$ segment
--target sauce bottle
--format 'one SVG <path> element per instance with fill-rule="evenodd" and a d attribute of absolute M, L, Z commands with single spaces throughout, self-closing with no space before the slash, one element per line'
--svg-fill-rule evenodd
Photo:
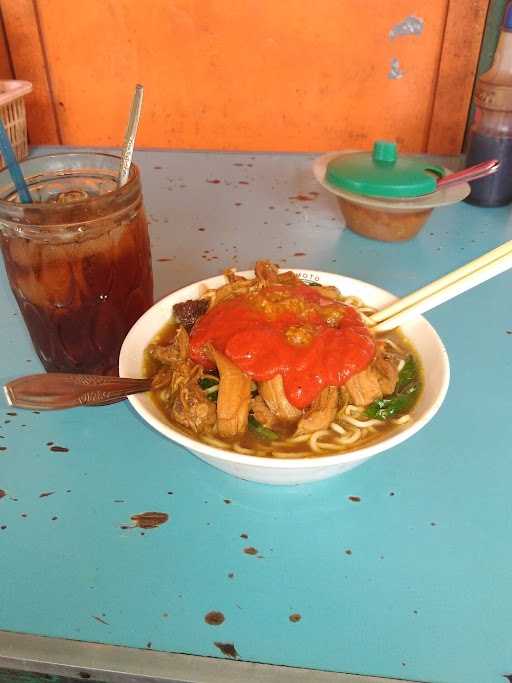
<path fill-rule="evenodd" d="M 479 206 L 493 207 L 506 205 L 512 201 L 512 2 L 508 2 L 505 9 L 499 38 L 493 61 L 492 67 L 477 80 L 474 97 L 475 109 L 474 121 L 470 130 L 466 160 L 466 167 L 490 159 L 499 159 L 500 165 L 497 173 L 471 183 L 471 192 L 466 201 Z"/>

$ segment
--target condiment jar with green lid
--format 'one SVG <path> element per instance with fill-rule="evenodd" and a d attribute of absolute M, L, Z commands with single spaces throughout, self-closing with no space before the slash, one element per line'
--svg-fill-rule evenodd
<path fill-rule="evenodd" d="M 440 167 L 434 166 L 415 158 L 398 156 L 396 143 L 387 141 L 378 141 L 374 143 L 372 153 L 362 152 L 349 153 L 341 155 L 328 163 L 325 180 L 333 186 L 347 191 L 365 196 L 400 199 L 422 196 L 435 192 L 438 178 L 443 177 L 445 171 Z"/>
<path fill-rule="evenodd" d="M 416 155 L 398 155 L 396 142 L 380 140 L 374 143 L 372 152 L 358 151 L 345 151 L 328 153 L 316 159 L 313 164 L 313 171 L 320 184 L 337 198 L 346 227 L 368 238 L 385 241 L 399 241 L 408 240 L 418 233 L 436 207 L 455 203 L 464 199 L 470 192 L 469 183 L 464 183 L 438 188 L 437 183 L 449 170 L 432 164 L 426 159 Z"/>

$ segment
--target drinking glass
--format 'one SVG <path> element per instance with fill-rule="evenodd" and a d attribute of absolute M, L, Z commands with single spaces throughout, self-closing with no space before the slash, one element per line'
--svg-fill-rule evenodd
<path fill-rule="evenodd" d="M 0 172 L 0 241 L 8 279 L 31 337 L 35 349 L 47 371 L 116 374 L 120 347 L 130 327 L 153 304 L 153 285 L 150 246 L 138 168 L 132 164 L 128 181 L 122 188 L 116 184 L 120 158 L 108 154 L 82 152 L 47 155 L 30 159 L 20 164 L 34 203 L 21 204 L 7 171 Z"/>

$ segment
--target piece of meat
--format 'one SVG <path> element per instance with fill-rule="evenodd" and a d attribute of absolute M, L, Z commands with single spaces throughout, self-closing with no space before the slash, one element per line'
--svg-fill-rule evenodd
<path fill-rule="evenodd" d="M 194 380 L 196 383 L 203 369 L 188 358 L 189 344 L 188 333 L 180 326 L 170 344 L 152 346 L 149 350 L 150 356 L 162 364 L 152 379 L 152 389 L 159 392 L 160 399 L 167 403 L 175 399 L 177 391 Z"/>
<path fill-rule="evenodd" d="M 202 368 L 191 361 L 192 360 L 187 359 L 177 363 L 173 369 L 171 382 L 169 387 L 170 395 L 173 395 L 182 387 L 195 382 L 196 384 L 202 372 Z"/>
<path fill-rule="evenodd" d="M 338 411 L 346 407 L 350 402 L 350 395 L 345 385 L 338 388 Z"/>
<path fill-rule="evenodd" d="M 243 278 L 237 278 L 216 289 L 211 289 L 206 291 L 203 296 L 210 302 L 210 309 L 221 302 L 236 296 L 247 293 L 253 289 L 255 281 Z"/>
<path fill-rule="evenodd" d="M 394 393 L 398 380 L 399 373 L 396 364 L 393 362 L 392 357 L 385 353 L 382 349 L 378 349 L 375 359 L 372 366 L 375 371 L 377 378 L 379 384 L 383 395 L 390 395 Z"/>
<path fill-rule="evenodd" d="M 189 340 L 187 332 L 182 328 L 179 327 L 174 337 L 170 343 L 161 345 L 157 344 L 149 347 L 149 353 L 152 358 L 165 365 L 173 366 L 187 358 L 189 349 Z"/>
<path fill-rule="evenodd" d="M 244 277 L 236 274 L 236 269 L 234 268 L 228 268 L 223 273 L 229 283 L 232 283 L 247 280 Z"/>
<path fill-rule="evenodd" d="M 286 271 L 278 274 L 277 279 L 280 284 L 291 285 L 298 285 L 301 281 L 292 271 Z"/>
<path fill-rule="evenodd" d="M 209 349 L 215 361 L 220 376 L 217 403 L 217 429 L 220 437 L 234 437 L 244 433 L 247 428 L 249 405 L 251 390 L 251 379 L 223 354 L 210 345 Z"/>
<path fill-rule="evenodd" d="M 209 302 L 205 299 L 199 299 L 197 300 L 188 300 L 184 302 L 178 303 L 173 306 L 174 315 L 178 323 L 184 327 L 187 332 L 189 332 L 200 317 L 205 314 L 209 306 Z"/>
<path fill-rule="evenodd" d="M 152 390 L 158 390 L 162 389 L 170 384 L 172 380 L 172 376 L 173 372 L 171 367 L 167 365 L 162 365 L 157 372 L 152 378 L 152 382 L 151 386 Z"/>
<path fill-rule="evenodd" d="M 363 371 L 354 375 L 346 382 L 345 386 L 349 393 L 351 403 L 360 406 L 365 406 L 377 399 L 382 398 L 382 391 L 378 379 L 376 371 L 370 366 Z"/>
<path fill-rule="evenodd" d="M 151 357 L 163 365 L 172 366 L 178 362 L 179 358 L 177 354 L 173 344 L 172 343 L 165 345 L 154 345 L 149 347 L 148 351 Z"/>
<path fill-rule="evenodd" d="M 270 380 L 263 381 L 258 384 L 259 393 L 272 413 L 278 418 L 285 421 L 290 421 L 297 420 L 302 415 L 301 411 L 289 402 L 285 394 L 282 376 L 279 374 Z"/>
<path fill-rule="evenodd" d="M 179 387 L 171 407 L 171 416 L 175 421 L 197 433 L 204 433 L 212 430 L 216 420 L 216 411 L 215 404 L 207 399 L 204 393 L 198 385 L 195 376 L 190 381 Z"/>
<path fill-rule="evenodd" d="M 250 408 L 254 414 L 255 419 L 264 426 L 272 429 L 278 421 L 278 419 L 271 411 L 260 395 L 258 395 L 250 400 Z"/>
<path fill-rule="evenodd" d="M 290 271 L 286 271 L 281 274 L 277 265 L 267 260 L 256 261 L 255 268 L 256 279 L 259 281 L 260 286 L 267 286 L 274 283 L 293 285 L 300 283 L 301 281 L 295 274 Z"/>
<path fill-rule="evenodd" d="M 271 283 L 276 283 L 278 280 L 278 267 L 270 261 L 266 260 L 256 261 L 255 267 L 255 271 L 256 277 L 264 287 Z"/>
<path fill-rule="evenodd" d="M 335 417 L 338 406 L 338 388 L 334 386 L 328 386 L 323 389 L 299 421 L 295 434 L 296 436 L 304 434 L 312 433 L 319 430 L 327 429 Z"/>
<path fill-rule="evenodd" d="M 315 291 L 319 293 L 322 296 L 328 299 L 335 300 L 339 300 L 340 294 L 337 288 L 333 286 L 319 286 L 315 287 Z"/>

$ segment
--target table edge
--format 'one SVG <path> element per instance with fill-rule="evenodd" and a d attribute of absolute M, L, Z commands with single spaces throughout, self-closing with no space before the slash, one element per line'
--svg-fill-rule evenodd
<path fill-rule="evenodd" d="M 386 683 L 397 681 L 401 683 L 414 683 L 408 680 L 376 677 L 239 661 L 202 656 L 157 651 L 20 633 L 0 630 L 0 668 L 83 679 L 100 680 L 105 683 L 115 683 L 142 680 L 154 683 L 236 683 L 249 680 L 261 683 Z"/>

